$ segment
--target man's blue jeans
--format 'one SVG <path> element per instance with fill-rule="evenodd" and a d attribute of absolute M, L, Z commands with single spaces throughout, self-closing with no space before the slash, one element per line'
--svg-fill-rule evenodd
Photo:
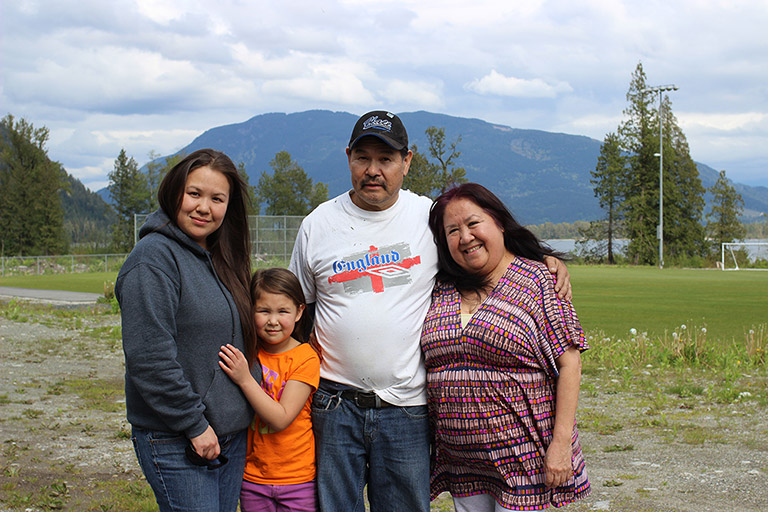
<path fill-rule="evenodd" d="M 351 389 L 323 380 L 314 395 L 312 406 L 312 419 L 316 442 L 318 495 L 321 512 L 363 512 L 365 508 L 363 494 L 366 483 L 370 512 L 428 512 L 430 508 L 429 489 L 429 425 L 426 406 L 359 408 L 353 401 L 342 399 L 337 393 L 342 389 Z"/>
<path fill-rule="evenodd" d="M 227 512 L 235 512 L 237 508 L 243 476 L 246 452 L 247 434 L 245 430 L 231 435 L 218 437 L 222 453 L 228 458 L 228 462 L 219 468 L 210 469 L 206 466 L 195 466 L 186 457 L 185 450 L 190 441 L 185 436 L 179 434 L 144 430 L 134 427 L 132 431 L 132 440 L 136 454 L 143 472 L 154 493 L 161 512 L 210 512 L 214 511 Z"/>

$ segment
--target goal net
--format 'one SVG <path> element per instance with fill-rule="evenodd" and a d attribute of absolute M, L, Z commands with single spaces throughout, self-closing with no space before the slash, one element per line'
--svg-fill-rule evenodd
<path fill-rule="evenodd" d="M 732 242 L 732 243 L 721 243 L 721 270 L 768 270 L 768 242 Z"/>

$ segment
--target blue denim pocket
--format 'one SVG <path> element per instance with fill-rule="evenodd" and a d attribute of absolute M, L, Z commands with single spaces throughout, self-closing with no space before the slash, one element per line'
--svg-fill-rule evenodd
<path fill-rule="evenodd" d="M 402 411 L 407 418 L 413 419 L 422 420 L 428 417 L 428 409 L 426 405 L 418 405 L 416 406 L 406 406 L 398 407 L 398 409 Z"/>
<path fill-rule="evenodd" d="M 341 398 L 335 393 L 331 393 L 320 388 L 314 393 L 312 401 L 312 413 L 315 414 L 334 410 L 338 408 L 341 402 Z"/>

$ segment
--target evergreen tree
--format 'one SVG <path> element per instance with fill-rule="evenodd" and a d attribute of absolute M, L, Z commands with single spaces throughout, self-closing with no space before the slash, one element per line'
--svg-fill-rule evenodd
<path fill-rule="evenodd" d="M 721 244 L 743 239 L 746 234 L 746 229 L 739 219 L 743 212 L 743 199 L 727 179 L 725 170 L 721 170 L 717 181 L 709 190 L 713 197 L 712 211 L 707 216 L 707 234 L 715 244 L 713 248 L 715 252 L 719 251 Z"/>
<path fill-rule="evenodd" d="M 244 162 L 239 162 L 238 167 L 238 172 L 246 185 L 246 189 L 248 193 L 247 210 L 247 215 L 258 215 L 260 210 L 260 205 L 256 196 L 255 187 L 250 185 L 249 179 Z"/>
<path fill-rule="evenodd" d="M 624 175 L 622 190 L 624 197 L 621 207 L 627 236 L 630 240 L 627 249 L 627 256 L 634 264 L 652 264 L 658 262 L 659 186 L 659 123 L 664 123 L 663 169 L 664 195 L 663 244 L 668 248 L 665 252 L 678 261 L 704 254 L 704 232 L 701 222 L 703 207 L 703 190 L 696 166 L 690 156 L 688 143 L 671 110 L 671 104 L 668 97 L 663 100 L 662 112 L 657 112 L 653 107 L 653 96 L 646 91 L 648 87 L 641 62 L 632 76 L 627 97 L 629 105 L 624 112 L 626 119 L 620 124 L 618 132 L 623 151 L 628 155 L 629 164 Z"/>
<path fill-rule="evenodd" d="M 270 163 L 273 172 L 270 176 L 266 171 L 262 172 L 259 180 L 257 197 L 260 204 L 265 206 L 265 215 L 306 215 L 322 202 L 328 199 L 328 187 L 323 183 L 315 183 L 296 162 L 292 160 L 290 153 L 281 150 Z"/>
<path fill-rule="evenodd" d="M 665 256 L 673 260 L 683 261 L 691 257 L 706 255 L 705 229 L 702 223 L 702 217 L 705 204 L 704 196 L 705 190 L 701 182 L 696 164 L 691 157 L 686 137 L 678 125 L 672 111 L 669 99 L 665 98 L 662 109 L 664 126 L 664 171 L 663 175 L 664 185 L 664 216 L 663 229 Z"/>
<path fill-rule="evenodd" d="M 602 254 L 604 249 L 609 264 L 614 264 L 614 254 L 613 243 L 618 234 L 621 223 L 621 205 L 624 199 L 623 188 L 626 171 L 626 160 L 622 152 L 620 141 L 616 133 L 608 133 L 605 138 L 601 148 L 596 167 L 591 173 L 590 181 L 594 188 L 594 193 L 601 207 L 606 213 L 605 221 L 592 223 L 582 235 L 588 239 L 598 241 L 597 252 Z"/>
<path fill-rule="evenodd" d="M 129 252 L 134 244 L 134 214 L 147 212 L 149 208 L 149 196 L 146 176 L 139 171 L 137 163 L 133 157 L 128 157 L 124 148 L 120 152 L 114 163 L 114 169 L 108 175 L 110 183 L 108 187 L 113 203 L 113 208 L 116 214 L 116 220 L 112 230 L 112 242 L 113 250 L 120 252 Z M 174 213 L 167 212 L 170 216 Z"/>
<path fill-rule="evenodd" d="M 0 244 L 3 254 L 35 255 L 60 254 L 68 250 L 63 224 L 63 212 L 59 193 L 67 188 L 66 173 L 59 164 L 49 159 L 45 148 L 49 135 L 47 127 L 36 128 L 24 119 L 17 121 L 9 113 L 0 123 L 0 221 L 2 225 Z"/>
<path fill-rule="evenodd" d="M 157 194 L 160 184 L 167 173 L 171 169 L 184 158 L 184 154 L 180 153 L 167 157 L 161 161 L 160 154 L 153 150 L 148 153 L 149 161 L 146 165 L 146 186 L 148 194 L 147 205 L 147 212 L 153 212 L 159 208 Z"/>
<path fill-rule="evenodd" d="M 620 125 L 618 131 L 624 151 L 628 154 L 629 163 L 623 182 L 624 201 L 622 207 L 627 236 L 630 240 L 627 249 L 627 256 L 634 264 L 653 264 L 656 260 L 656 226 L 658 222 L 658 160 L 653 154 L 658 148 L 658 139 L 654 140 L 651 122 L 650 107 L 653 98 L 642 91 L 647 88 L 646 75 L 640 62 L 632 76 L 627 97 L 629 104 L 624 111 L 626 118 Z"/>
<path fill-rule="evenodd" d="M 439 173 L 437 165 L 429 161 L 423 153 L 419 152 L 417 146 L 413 143 L 411 150 L 413 154 L 409 170 L 403 182 L 403 188 L 420 195 L 434 198 L 433 191 L 440 188 L 438 176 Z"/>
<path fill-rule="evenodd" d="M 445 134 L 445 129 L 432 126 L 425 130 L 429 144 L 429 153 L 438 163 L 432 163 L 422 154 L 418 152 L 416 145 L 411 146 L 413 157 L 409 171 L 404 180 L 403 187 L 415 193 L 434 198 L 452 185 L 467 182 L 465 169 L 454 166 L 456 160 L 460 157 L 461 153 L 457 148 L 461 140 L 460 136 L 446 147 Z"/>

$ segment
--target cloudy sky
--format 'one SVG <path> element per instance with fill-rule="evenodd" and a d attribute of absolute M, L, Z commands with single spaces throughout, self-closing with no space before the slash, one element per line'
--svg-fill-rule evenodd
<path fill-rule="evenodd" d="M 49 155 L 93 190 L 103 187 L 121 147 L 143 165 L 151 150 L 163 155 L 175 152 L 208 128 L 244 121 L 258 114 L 324 109 L 361 114 L 376 107 L 401 112 L 422 110 L 480 119 L 509 126 L 584 135 L 600 140 L 621 122 L 630 76 L 641 61 L 650 85 L 675 84 L 680 90 L 670 93 L 675 115 L 687 136 L 694 159 L 726 172 L 732 180 L 751 185 L 768 185 L 768 0 L 386 0 L 13 0 L 0 3 L 0 103 L 3 112 L 50 129 Z"/>

